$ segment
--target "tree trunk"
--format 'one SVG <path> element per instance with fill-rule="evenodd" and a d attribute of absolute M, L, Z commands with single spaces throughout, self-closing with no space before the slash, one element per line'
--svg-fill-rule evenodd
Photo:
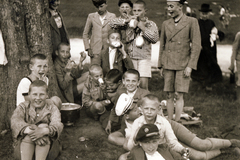
<path fill-rule="evenodd" d="M 4 66 L 0 66 L 0 131 L 9 127 L 10 118 L 14 109 L 16 108 L 16 93 L 18 84 L 23 77 L 29 75 L 28 65 L 30 57 L 37 53 L 44 54 L 48 57 L 49 63 L 49 75 L 48 75 L 50 84 L 49 85 L 49 97 L 57 94 L 58 87 L 57 83 L 51 55 L 52 53 L 51 37 L 49 21 L 48 4 L 48 0 L 1 0 L 0 5 L 0 28 L 3 35 L 3 39 L 5 43 L 5 50 L 8 61 L 8 64 Z"/>

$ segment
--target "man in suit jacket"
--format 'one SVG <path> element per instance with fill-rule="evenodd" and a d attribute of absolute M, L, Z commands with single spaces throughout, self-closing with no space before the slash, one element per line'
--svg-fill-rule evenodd
<path fill-rule="evenodd" d="M 191 71 L 196 68 L 201 48 L 201 37 L 198 23 L 197 19 L 190 17 L 186 16 L 183 12 L 183 7 L 185 0 L 167 0 L 168 9 L 171 19 L 167 20 L 163 22 L 162 27 L 160 40 L 160 44 L 159 63 L 158 65 L 161 75 L 164 68 L 164 91 L 168 92 L 167 103 L 167 109 L 169 118 L 173 120 L 174 102 L 174 98 L 176 98 L 176 113 L 175 120 L 179 121 L 184 106 L 183 93 L 187 93 L 189 88 Z"/>
<path fill-rule="evenodd" d="M 88 50 L 88 54 L 91 58 L 91 64 L 96 64 L 100 65 L 100 54 L 103 47 L 106 42 L 108 35 L 108 29 L 109 31 L 110 27 L 108 24 L 110 20 L 116 17 L 116 15 L 107 11 L 106 9 L 107 7 L 106 0 L 92 0 L 95 7 L 98 8 L 98 12 L 92 13 L 89 14 L 87 19 L 83 33 L 83 40 L 86 52 Z M 90 43 L 89 44 L 89 39 L 90 39 Z M 88 37 L 90 37 L 91 34 L 91 38 Z"/>
<path fill-rule="evenodd" d="M 51 38 L 53 49 L 52 57 L 54 61 L 56 57 L 55 51 L 58 49 L 58 46 L 61 42 L 70 44 L 68 33 L 66 29 L 66 27 L 64 23 L 63 18 L 59 11 L 57 10 L 60 4 L 60 0 L 50 0 L 49 3 L 49 12 L 51 17 L 50 18 L 50 24 L 51 34 Z"/>

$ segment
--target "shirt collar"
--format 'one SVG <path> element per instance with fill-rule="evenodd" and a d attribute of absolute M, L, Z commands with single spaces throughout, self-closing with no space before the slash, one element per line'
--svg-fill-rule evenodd
<path fill-rule="evenodd" d="M 183 16 L 183 14 L 179 17 L 174 19 L 174 22 L 177 23 L 180 21 Z"/>
<path fill-rule="evenodd" d="M 109 47 L 109 53 L 114 52 L 116 52 L 117 48 L 113 48 Z"/>

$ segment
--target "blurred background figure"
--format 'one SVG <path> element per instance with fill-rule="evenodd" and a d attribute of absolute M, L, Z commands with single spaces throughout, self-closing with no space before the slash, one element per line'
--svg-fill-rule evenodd
<path fill-rule="evenodd" d="M 209 4 L 202 4 L 201 6 L 200 13 L 200 17 L 198 21 L 200 29 L 201 35 L 201 43 L 202 47 L 197 66 L 197 70 L 193 70 L 191 75 L 192 79 L 199 81 L 202 85 L 207 91 L 212 91 L 212 84 L 217 82 L 222 81 L 222 72 L 217 62 L 217 56 L 216 41 L 219 36 L 218 34 L 223 32 L 219 32 L 217 28 L 215 27 L 215 23 L 211 20 L 209 18 L 210 14 L 212 10 Z M 222 36 L 220 36 L 221 38 L 222 40 Z"/>

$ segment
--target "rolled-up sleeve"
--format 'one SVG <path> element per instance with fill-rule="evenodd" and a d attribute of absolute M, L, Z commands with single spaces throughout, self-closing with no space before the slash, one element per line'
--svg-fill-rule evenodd
<path fill-rule="evenodd" d="M 150 21 L 146 23 L 145 26 L 146 27 L 144 32 L 143 33 L 143 37 L 145 38 L 150 42 L 154 44 L 159 40 L 159 34 L 157 25 L 153 22 L 151 21 Z"/>

